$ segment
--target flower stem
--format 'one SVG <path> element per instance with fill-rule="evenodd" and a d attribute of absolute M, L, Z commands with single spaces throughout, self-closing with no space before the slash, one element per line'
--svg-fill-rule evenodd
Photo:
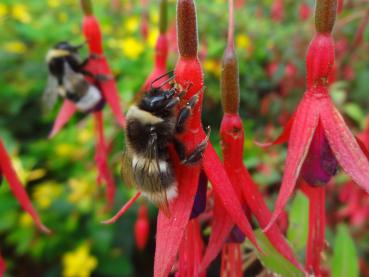
<path fill-rule="evenodd" d="M 240 89 L 239 86 L 239 80 L 238 63 L 237 58 L 234 47 L 234 19 L 233 12 L 234 14 L 233 0 L 229 0 L 229 19 L 228 36 L 228 40 L 227 47 L 224 53 L 222 67 L 221 85 L 222 103 L 223 109 L 225 113 L 238 114 Z"/>
<path fill-rule="evenodd" d="M 159 24 L 159 28 L 160 34 L 165 34 L 167 30 L 168 25 L 167 20 L 168 22 L 167 15 L 167 0 L 161 0 L 160 3 L 160 7 Z"/>
<path fill-rule="evenodd" d="M 81 5 L 81 6 L 85 15 L 92 15 L 93 13 L 93 8 L 91 0 L 82 0 L 80 1 Z"/>
<path fill-rule="evenodd" d="M 317 32 L 322 33 L 331 33 L 335 22 L 337 10 L 337 0 L 317 0 L 316 2 L 315 13 L 315 24 Z"/>

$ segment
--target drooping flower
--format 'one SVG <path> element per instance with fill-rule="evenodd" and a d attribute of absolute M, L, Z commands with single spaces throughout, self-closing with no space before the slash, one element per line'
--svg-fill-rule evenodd
<path fill-rule="evenodd" d="M 317 33 L 310 44 L 306 58 L 307 80 L 307 89 L 293 116 L 290 120 L 282 134 L 273 144 L 280 143 L 288 140 L 288 147 L 284 173 L 280 191 L 275 206 L 273 216 L 265 230 L 269 229 L 275 222 L 283 210 L 299 179 L 301 177 L 302 188 L 309 196 L 311 208 L 309 232 L 309 238 L 307 250 L 307 269 L 317 275 L 321 274 L 320 263 L 320 256 L 324 243 L 324 188 L 316 188 L 311 186 L 324 186 L 335 173 L 337 162 L 346 173 L 362 188 L 369 192 L 369 163 L 359 144 L 346 125 L 342 117 L 334 105 L 329 94 L 329 85 L 334 73 L 334 42 L 331 34 L 336 16 L 337 0 L 316 0 L 315 23 Z"/>
<path fill-rule="evenodd" d="M 257 186 L 253 181 L 243 162 L 244 131 L 242 121 L 238 113 L 240 93 L 237 57 L 234 48 L 234 37 L 233 0 L 229 0 L 229 19 L 228 42 L 223 58 L 221 82 L 222 103 L 224 114 L 220 129 L 221 143 L 225 169 L 229 177 L 234 190 L 244 209 L 248 212 L 249 218 L 254 215 L 262 228 L 266 226 L 271 216 L 263 197 Z M 239 252 L 239 246 L 237 247 L 234 239 L 230 239 L 230 246 L 226 242 L 227 238 L 232 237 L 235 224 L 232 218 L 229 217 L 220 199 L 217 195 L 214 200 L 214 204 L 212 226 L 212 231 L 202 265 L 204 270 L 217 255 L 223 246 L 224 259 L 228 261 L 226 264 L 230 272 L 238 272 L 239 259 L 234 258 L 234 251 Z M 298 268 L 303 269 L 294 256 L 293 252 L 277 226 L 265 233 L 273 245 L 283 256 Z M 232 264 L 237 268 L 232 271 Z M 222 269 L 223 267 L 223 257 L 222 259 Z M 229 253 L 229 260 L 227 257 Z"/>
<path fill-rule="evenodd" d="M 270 11 L 272 20 L 276 21 L 274 22 L 279 22 L 283 21 L 284 17 L 284 1 L 282 0 L 274 0 Z"/>
<path fill-rule="evenodd" d="M 93 15 L 91 0 L 81 0 L 81 5 L 85 14 L 82 26 L 84 35 L 86 39 L 89 49 L 90 57 L 84 69 L 95 76 L 106 76 L 100 80 L 92 80 L 86 76 L 87 81 L 96 82 L 103 95 L 104 101 L 106 101 L 111 108 L 114 115 L 121 128 L 125 126 L 125 119 L 120 106 L 120 102 L 118 90 L 102 48 L 102 36 L 99 24 L 97 20 Z M 101 184 L 104 180 L 107 186 L 106 195 L 108 202 L 108 208 L 112 206 L 116 189 L 114 179 L 108 165 L 107 150 L 104 134 L 103 118 L 102 107 L 97 107 L 94 112 L 96 136 L 97 139 L 95 149 L 95 159 L 98 171 L 97 183 Z M 77 109 L 72 101 L 65 99 L 57 117 L 49 137 L 55 136 L 59 131 L 70 119 Z"/>

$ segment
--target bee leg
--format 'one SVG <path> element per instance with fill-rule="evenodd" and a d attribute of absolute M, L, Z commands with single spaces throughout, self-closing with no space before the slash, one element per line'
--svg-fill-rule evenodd
<path fill-rule="evenodd" d="M 174 141 L 174 146 L 177 153 L 182 163 L 188 165 L 192 165 L 196 164 L 201 161 L 204 152 L 207 146 L 210 134 L 210 127 L 208 127 L 207 135 L 205 139 L 192 150 L 192 152 L 187 155 L 186 156 L 186 151 L 185 147 L 182 142 L 181 142 L 176 139 Z"/>
<path fill-rule="evenodd" d="M 197 102 L 199 98 L 200 97 L 196 94 L 188 101 L 185 107 L 181 109 L 177 118 L 176 127 L 176 133 L 182 133 L 184 130 L 184 126 L 191 113 L 192 110 Z"/>
<path fill-rule="evenodd" d="M 166 105 L 165 105 L 164 109 L 169 110 L 170 110 L 174 107 L 180 102 L 180 98 L 179 97 L 175 97 L 175 98 L 170 99 Z"/>

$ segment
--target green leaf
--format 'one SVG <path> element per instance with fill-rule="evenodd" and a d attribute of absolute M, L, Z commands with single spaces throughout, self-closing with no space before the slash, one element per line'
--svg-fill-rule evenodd
<path fill-rule="evenodd" d="M 290 210 L 289 217 L 289 225 L 287 233 L 287 237 L 293 248 L 297 252 L 304 251 L 308 236 L 308 220 L 309 206 L 308 199 L 300 192 L 298 192 L 295 198 L 292 203 Z"/>
<path fill-rule="evenodd" d="M 257 251 L 255 251 L 259 259 L 263 265 L 265 267 L 269 270 L 281 276 L 304 276 L 302 272 L 299 271 L 296 267 L 286 260 L 283 256 L 278 253 L 269 241 L 262 231 L 259 228 L 255 233 L 258 242 L 263 251 L 267 255 L 264 255 Z"/>
<path fill-rule="evenodd" d="M 334 243 L 334 250 L 332 264 L 332 277 L 343 277 L 348 276 L 352 277 L 359 276 L 358 259 L 356 250 L 355 245 L 347 227 L 347 226 L 343 225 L 339 225 L 336 237 Z"/>

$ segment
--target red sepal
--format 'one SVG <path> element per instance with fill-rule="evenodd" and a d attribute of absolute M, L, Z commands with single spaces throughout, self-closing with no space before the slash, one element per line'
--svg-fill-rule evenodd
<path fill-rule="evenodd" d="M 304 161 L 308 152 L 315 130 L 318 124 L 320 99 L 317 99 L 308 91 L 299 105 L 295 114 L 295 118 L 291 130 L 290 137 L 288 143 L 288 147 L 283 178 L 279 194 L 275 206 L 274 212 L 269 224 L 265 227 L 264 232 L 265 232 L 273 225 L 284 208 L 295 187 L 298 178 Z"/>
<path fill-rule="evenodd" d="M 330 99 L 327 99 L 321 103 L 321 120 L 325 133 L 326 137 L 333 152 L 337 160 L 345 172 L 361 187 L 369 194 L 369 162 L 353 135 L 348 128 L 340 114 L 334 106 Z"/>
<path fill-rule="evenodd" d="M 181 244 L 179 251 L 179 256 L 178 271 L 175 277 L 190 277 L 194 276 L 205 277 L 205 273 L 199 273 L 199 269 L 204 247 L 204 245 L 201 236 L 201 229 L 197 219 L 194 219 L 189 221 L 184 235 Z"/>
<path fill-rule="evenodd" d="M 214 191 L 221 200 L 224 207 L 227 211 L 232 219 L 242 232 L 246 235 L 259 251 L 263 252 L 262 251 L 257 242 L 251 226 L 244 212 L 235 192 L 229 179 L 220 160 L 211 144 L 209 144 L 205 152 L 203 159 L 203 167 L 206 174 L 213 187 Z M 205 133 L 203 133 L 204 139 L 205 137 Z"/>
<path fill-rule="evenodd" d="M 6 264 L 4 260 L 0 254 L 0 277 L 3 277 L 4 272 L 5 274 L 6 268 Z"/>
<path fill-rule="evenodd" d="M 258 146 L 263 148 L 267 148 L 274 145 L 278 145 L 287 142 L 290 136 L 291 129 L 294 121 L 294 115 L 292 115 L 289 119 L 284 128 L 281 134 L 272 142 L 260 143 L 262 142 L 254 141 L 254 143 Z"/>
<path fill-rule="evenodd" d="M 47 233 L 51 233 L 51 231 L 42 223 L 40 218 L 36 211 L 33 207 L 31 202 L 26 192 L 17 176 L 15 171 L 11 164 L 11 160 L 7 153 L 2 141 L 0 140 L 0 170 L 8 182 L 11 190 L 13 194 L 20 204 L 25 211 L 28 212 L 33 219 L 36 225 L 42 232 Z"/>
<path fill-rule="evenodd" d="M 63 127 L 70 119 L 76 111 L 76 107 L 74 103 L 72 101 L 65 99 L 55 121 L 52 129 L 49 135 L 49 139 L 55 136 Z"/>
<path fill-rule="evenodd" d="M 234 225 L 234 223 L 223 206 L 219 198 L 216 194 L 214 197 L 213 220 L 212 219 L 211 233 L 204 257 L 200 267 L 200 272 L 203 272 L 217 256 L 221 250 L 224 243 L 231 230 Z"/>
<path fill-rule="evenodd" d="M 224 245 L 222 253 L 221 269 L 220 276 L 225 277 L 241 277 L 243 276 L 242 261 L 242 256 L 241 245 L 236 243 L 228 243 Z"/>
<path fill-rule="evenodd" d="M 154 267 L 154 277 L 167 277 L 174 262 L 183 236 L 189 220 L 193 205 L 196 192 L 200 170 L 199 166 L 193 167 L 189 167 L 180 165 L 178 159 L 174 163 L 175 174 L 177 178 L 178 186 L 178 196 L 174 201 L 169 204 L 171 215 L 169 218 L 160 210 L 159 213 L 157 222 L 156 241 L 156 245 Z"/>

